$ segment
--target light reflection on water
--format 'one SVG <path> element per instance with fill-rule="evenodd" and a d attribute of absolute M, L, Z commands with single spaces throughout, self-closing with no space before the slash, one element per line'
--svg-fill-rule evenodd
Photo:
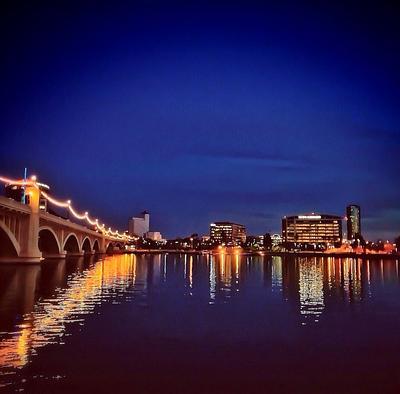
<path fill-rule="evenodd" d="M 0 365 L 4 368 L 21 368 L 28 362 L 30 357 L 36 354 L 38 349 L 49 344 L 63 344 L 63 337 L 66 333 L 68 323 L 84 323 L 85 316 L 93 312 L 96 306 L 107 300 L 117 301 L 128 288 L 135 288 L 138 292 L 144 287 L 142 282 L 135 286 L 136 272 L 136 259 L 126 255 L 112 259 L 112 264 L 108 261 L 100 261 L 84 270 L 80 270 L 83 259 L 71 262 L 76 264 L 76 271 L 67 276 L 67 287 L 56 287 L 52 296 L 45 298 L 40 297 L 34 304 L 35 289 L 40 271 L 39 267 L 19 267 L 14 270 L 9 291 L 16 295 L 20 292 L 25 295 L 25 311 L 22 315 L 21 320 L 12 331 L 1 333 L 0 352 Z M 59 262 L 49 262 L 45 264 L 55 265 L 54 282 L 61 282 L 65 271 L 66 261 Z M 29 277 L 29 286 L 24 290 L 25 280 L 21 280 L 20 275 Z M 5 294 L 4 299 L 9 298 Z M 28 311 L 30 305 L 32 310 Z"/>
<path fill-rule="evenodd" d="M 265 299 L 277 305 L 291 304 L 295 313 L 298 327 L 317 325 L 331 304 L 347 305 L 365 302 L 374 296 L 374 291 L 388 283 L 399 283 L 399 261 L 366 261 L 350 259 L 323 258 L 293 258 L 284 260 L 280 257 L 253 257 L 223 254 L 202 256 L 165 254 L 153 255 L 118 255 L 98 261 L 84 259 L 49 261 L 40 266 L 0 266 L 0 384 L 9 384 L 21 368 L 32 362 L 39 349 L 51 344 L 62 345 L 70 334 L 69 325 L 84 325 L 88 315 L 101 312 L 103 304 L 117 305 L 126 302 L 146 306 L 148 292 L 157 288 L 161 297 L 170 297 L 171 292 L 183 288 L 183 292 L 173 297 L 193 297 L 211 306 L 222 308 L 227 304 L 233 303 L 252 292 L 254 304 Z M 243 304 L 236 304 L 239 316 Z"/>

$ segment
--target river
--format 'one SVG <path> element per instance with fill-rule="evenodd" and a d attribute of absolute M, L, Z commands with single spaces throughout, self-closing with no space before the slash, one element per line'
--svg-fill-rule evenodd
<path fill-rule="evenodd" d="M 311 257 L 276 257 L 229 255 L 201 256 L 182 254 L 155 254 L 151 255 L 124 255 L 44 261 L 41 265 L 0 265 L 0 390 L 12 392 L 65 393 L 77 392 L 192 393 L 400 393 L 400 276 L 398 260 L 370 260 Z"/>

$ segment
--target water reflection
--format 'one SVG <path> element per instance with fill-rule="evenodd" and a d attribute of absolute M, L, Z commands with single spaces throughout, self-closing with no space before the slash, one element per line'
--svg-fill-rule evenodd
<path fill-rule="evenodd" d="M 325 265 L 318 261 L 317 258 L 310 258 L 306 259 L 302 258 L 299 262 L 299 287 L 300 313 L 306 318 L 310 316 L 317 322 L 319 315 L 323 312 L 324 306 L 323 277 L 323 269 Z M 330 265 L 328 261 L 326 265 Z M 304 321 L 303 324 L 307 324 Z"/>
<path fill-rule="evenodd" d="M 273 290 L 281 291 L 282 289 L 283 276 L 282 271 L 282 258 L 277 256 L 273 256 L 272 259 L 270 266 L 271 266 L 271 275 L 272 279 L 271 284 Z"/>
<path fill-rule="evenodd" d="M 0 325 L 1 332 L 0 339 L 0 363 L 3 371 L 9 374 L 12 369 L 23 367 L 36 352 L 40 348 L 46 345 L 55 343 L 62 344 L 68 323 L 83 323 L 85 315 L 92 313 L 98 304 L 135 285 L 136 260 L 135 256 L 117 256 L 110 265 L 107 261 L 95 262 L 81 258 L 67 261 L 56 261 L 46 262 L 43 266 L 1 267 L 1 286 L 0 291 L 1 297 L 0 310 L 1 314 Z M 11 321 L 18 322 L 13 327 Z"/>
<path fill-rule="evenodd" d="M 49 344 L 63 345 L 66 336 L 70 335 L 68 328 L 70 324 L 83 325 L 87 316 L 93 313 L 105 303 L 117 304 L 129 302 L 145 305 L 149 295 L 159 294 L 161 298 L 173 296 L 178 300 L 185 297 L 190 297 L 215 307 L 234 304 L 240 299 L 255 303 L 267 300 L 278 305 L 289 304 L 297 319 L 299 326 L 317 325 L 327 311 L 335 305 L 348 305 L 367 302 L 386 284 L 399 284 L 399 262 L 395 260 L 384 261 L 334 258 L 309 258 L 253 257 L 225 254 L 205 256 L 161 254 L 157 255 L 124 255 L 108 257 L 104 260 L 78 259 L 45 262 L 40 266 L 0 266 L 0 364 L 3 384 L 12 381 L 11 375 L 28 363 L 40 348 Z M 238 306 L 238 316 L 241 311 L 242 306 Z"/>

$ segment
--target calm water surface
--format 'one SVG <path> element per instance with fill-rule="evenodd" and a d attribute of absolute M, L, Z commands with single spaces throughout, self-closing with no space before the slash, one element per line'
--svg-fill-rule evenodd
<path fill-rule="evenodd" d="M 97 261 L 93 258 L 45 262 L 40 266 L 0 266 L 0 391 L 51 393 L 65 392 L 144 393 L 367 393 L 400 393 L 400 274 L 398 261 L 363 261 L 355 259 L 254 257 L 233 255 L 203 256 L 162 254 L 158 255 L 118 255 Z"/>

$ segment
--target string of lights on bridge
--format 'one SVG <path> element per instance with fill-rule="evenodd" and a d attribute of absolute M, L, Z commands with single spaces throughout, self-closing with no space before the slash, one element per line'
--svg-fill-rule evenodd
<path fill-rule="evenodd" d="M 98 219 L 94 219 L 90 218 L 89 213 L 85 212 L 82 214 L 78 213 L 72 206 L 71 200 L 61 201 L 54 198 L 44 191 L 43 192 L 42 188 L 50 189 L 47 185 L 37 182 L 36 176 L 32 176 L 30 179 L 24 180 L 15 180 L 0 176 L 0 181 L 6 184 L 12 185 L 23 186 L 32 186 L 40 190 L 41 195 L 49 202 L 54 205 L 59 207 L 68 209 L 69 211 L 76 219 L 85 221 L 91 225 L 96 227 L 100 232 L 107 236 L 112 236 L 120 239 L 124 239 L 130 241 L 134 240 L 134 238 L 124 233 L 120 234 L 118 230 L 114 231 L 109 226 L 108 230 L 104 224 L 100 224 Z"/>

